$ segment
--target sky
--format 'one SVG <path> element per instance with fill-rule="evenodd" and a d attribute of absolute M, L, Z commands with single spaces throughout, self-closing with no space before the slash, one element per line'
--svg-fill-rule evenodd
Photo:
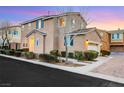
<path fill-rule="evenodd" d="M 62 11 L 70 11 L 71 8 L 71 11 L 79 12 L 80 10 L 84 11 L 85 15 L 84 16 L 85 19 L 89 19 L 88 23 L 88 27 L 97 27 L 98 29 L 109 30 L 114 30 L 120 28 L 120 29 L 124 29 L 124 7 L 122 6 L 73 6 L 70 7 L 66 6 L 35 6 L 0 6 L 0 20 L 7 20 L 13 23 L 13 24 L 17 24 L 22 22 L 28 20 L 35 18 L 39 16 L 46 15 L 53 15 L 61 12 Z"/>

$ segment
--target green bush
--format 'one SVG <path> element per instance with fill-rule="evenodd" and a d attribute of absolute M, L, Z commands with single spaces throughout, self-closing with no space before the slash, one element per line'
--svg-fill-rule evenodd
<path fill-rule="evenodd" d="M 0 49 L 0 53 L 3 54 L 5 54 L 5 49 Z"/>
<path fill-rule="evenodd" d="M 58 62 L 58 60 L 55 56 L 48 54 L 40 54 L 39 57 L 40 61 L 49 62 Z"/>
<path fill-rule="evenodd" d="M 82 51 L 75 51 L 74 55 L 75 57 L 75 59 L 80 60 L 84 60 L 84 56 Z"/>
<path fill-rule="evenodd" d="M 70 58 L 74 58 L 74 53 L 70 52 L 68 54 L 69 59 Z"/>
<path fill-rule="evenodd" d="M 96 51 L 92 50 L 88 50 L 84 52 L 84 55 L 87 60 L 93 60 L 98 57 L 98 54 L 100 54 Z"/>
<path fill-rule="evenodd" d="M 65 51 L 61 51 L 61 55 L 62 57 L 66 57 L 66 52 Z"/>
<path fill-rule="evenodd" d="M 56 56 L 56 57 L 60 56 L 60 54 L 58 50 L 54 50 L 50 51 L 50 54 Z"/>
<path fill-rule="evenodd" d="M 16 57 L 20 57 L 21 55 L 21 51 L 15 51 L 15 55 Z"/>
<path fill-rule="evenodd" d="M 21 52 L 21 56 L 24 57 L 25 57 L 25 53 L 27 52 Z"/>
<path fill-rule="evenodd" d="M 3 54 L 10 55 L 14 55 L 14 50 L 10 49 L 4 50 L 5 53 Z"/>
<path fill-rule="evenodd" d="M 25 57 L 28 59 L 34 59 L 35 58 L 35 54 L 32 52 L 25 52 Z"/>
<path fill-rule="evenodd" d="M 105 50 L 101 50 L 101 55 L 104 56 L 112 54 L 110 52 L 110 51 Z"/>

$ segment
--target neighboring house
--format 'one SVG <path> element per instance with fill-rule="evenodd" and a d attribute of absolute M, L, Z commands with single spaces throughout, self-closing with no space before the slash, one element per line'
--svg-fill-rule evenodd
<path fill-rule="evenodd" d="M 99 29 L 96 28 L 97 32 L 98 32 L 100 37 L 101 37 L 101 50 L 111 51 L 110 50 L 110 44 L 109 40 L 110 42 L 109 33 L 107 31 Z"/>
<path fill-rule="evenodd" d="M 109 31 L 110 45 L 110 50 L 113 52 L 124 52 L 124 30 L 122 30 L 118 29 L 118 30 Z"/>
<path fill-rule="evenodd" d="M 87 24 L 83 18 L 80 14 L 79 12 L 67 12 L 69 13 L 64 13 L 59 15 L 43 16 L 36 18 L 35 19 L 24 22 L 20 25 L 22 25 L 22 29 L 21 48 L 29 48 L 29 51 L 36 53 L 48 53 L 52 50 L 57 49 L 60 51 L 65 51 L 65 45 L 64 47 L 65 39 L 65 34 L 67 34 L 69 38 L 68 39 L 67 41 L 70 42 L 69 52 L 77 51 L 92 50 L 100 51 L 100 44 L 101 40 L 99 35 L 95 29 L 94 28 L 90 28 L 86 29 Z M 74 40 L 69 40 L 70 38 Z M 88 45 L 85 44 L 88 42 Z"/>
<path fill-rule="evenodd" d="M 21 40 L 21 26 L 15 25 L 17 26 L 10 26 L 7 32 L 8 34 L 8 36 L 10 44 L 10 48 L 13 49 L 19 49 L 20 48 Z M 0 43 L 2 47 L 2 31 L 0 29 L 0 41 L 1 43 Z"/>

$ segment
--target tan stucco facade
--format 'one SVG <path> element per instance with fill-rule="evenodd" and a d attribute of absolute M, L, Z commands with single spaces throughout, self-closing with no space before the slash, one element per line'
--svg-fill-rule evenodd
<path fill-rule="evenodd" d="M 41 19 L 34 20 L 30 22 L 22 24 L 22 31 L 21 48 L 29 48 L 30 51 L 34 52 L 40 54 L 38 53 L 43 53 L 44 50 L 46 54 L 47 53 L 48 53 L 52 50 L 58 49 L 60 51 L 65 51 L 64 40 L 65 33 L 67 33 L 75 31 L 81 29 L 86 29 L 86 25 L 87 25 L 84 20 L 80 15 L 79 13 L 68 13 L 70 14 L 62 15 L 57 17 L 49 18 L 44 20 L 44 27 L 36 30 L 40 30 L 38 31 L 46 33 L 45 37 L 37 32 L 35 33 L 33 33 L 28 37 L 25 36 L 33 30 L 36 29 L 36 21 Z M 87 50 L 87 46 L 85 46 L 86 41 L 88 40 L 90 44 L 91 43 L 96 44 L 99 48 L 101 42 L 97 32 L 95 31 L 91 31 L 93 32 L 88 32 L 87 34 L 83 35 L 79 35 L 73 36 L 73 43 L 74 45 L 68 48 L 69 50 L 69 52 L 79 51 L 83 51 Z M 36 38 L 40 38 L 40 45 L 38 48 L 36 45 Z M 62 17 L 64 20 L 64 26 L 60 26 L 59 21 Z M 30 46 L 31 38 L 34 37 L 34 41 L 33 45 L 35 46 L 31 47 L 30 48 L 31 44 Z M 25 43 L 27 43 L 27 46 L 24 46 Z M 44 41 L 45 43 L 42 42 Z"/>
<path fill-rule="evenodd" d="M 90 43 L 96 44 L 99 48 L 101 44 L 101 40 L 96 31 L 91 31 L 93 32 L 90 32 L 84 35 L 79 35 L 73 36 L 73 41 L 74 39 L 73 44 L 73 46 L 68 47 L 69 52 L 79 51 L 83 51 L 88 50 L 88 46 L 86 45 L 87 39 L 90 45 Z M 64 41 L 64 37 L 62 38 L 61 39 L 61 43 L 59 43 L 59 47 L 60 45 L 59 50 L 61 51 L 65 51 Z M 98 51 L 99 53 L 100 51 L 100 47 Z"/>

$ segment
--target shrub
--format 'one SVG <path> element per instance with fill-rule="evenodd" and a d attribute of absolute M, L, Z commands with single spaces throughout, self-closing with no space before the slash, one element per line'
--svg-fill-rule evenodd
<path fill-rule="evenodd" d="M 82 51 L 75 51 L 75 55 L 74 53 L 75 59 L 80 60 L 84 60 L 84 56 Z"/>
<path fill-rule="evenodd" d="M 15 51 L 15 55 L 16 57 L 20 57 L 21 55 L 21 51 Z"/>
<path fill-rule="evenodd" d="M 17 51 L 25 52 L 29 52 L 29 49 L 28 48 L 24 48 L 22 49 L 17 49 Z"/>
<path fill-rule="evenodd" d="M 9 47 L 7 46 L 2 46 L 2 49 L 9 49 Z"/>
<path fill-rule="evenodd" d="M 101 50 L 101 55 L 103 56 L 112 54 L 110 52 L 110 51 L 105 50 Z"/>
<path fill-rule="evenodd" d="M 25 52 L 25 56 L 27 59 L 31 59 L 35 58 L 35 54 L 32 52 Z"/>
<path fill-rule="evenodd" d="M 60 54 L 58 50 L 54 50 L 50 51 L 50 54 L 56 56 L 56 57 L 60 56 Z"/>
<path fill-rule="evenodd" d="M 100 54 L 96 51 L 92 50 L 88 50 L 84 52 L 84 55 L 87 60 L 93 60 L 98 57 L 98 54 Z"/>
<path fill-rule="evenodd" d="M 24 57 L 25 57 L 25 53 L 27 52 L 21 52 L 21 56 Z"/>
<path fill-rule="evenodd" d="M 58 62 L 58 60 L 55 56 L 47 54 L 40 54 L 39 57 L 40 61 L 51 62 Z"/>
<path fill-rule="evenodd" d="M 74 53 L 70 52 L 68 54 L 69 59 L 70 58 L 74 58 Z"/>
<path fill-rule="evenodd" d="M 5 51 L 5 53 L 3 54 L 10 55 L 14 55 L 14 50 L 8 49 L 3 51 Z"/>
<path fill-rule="evenodd" d="M 61 51 L 61 55 L 62 57 L 66 57 L 66 52 L 65 51 Z"/>
<path fill-rule="evenodd" d="M 3 54 L 5 54 L 5 49 L 0 49 L 0 53 Z"/>

